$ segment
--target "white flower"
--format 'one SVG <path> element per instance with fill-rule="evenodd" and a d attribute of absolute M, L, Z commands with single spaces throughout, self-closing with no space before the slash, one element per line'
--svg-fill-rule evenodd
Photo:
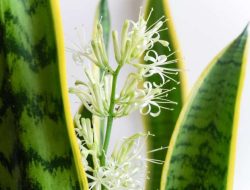
<path fill-rule="evenodd" d="M 76 124 L 75 132 L 77 137 L 77 141 L 79 146 L 82 157 L 82 162 L 85 170 L 88 171 L 92 172 L 97 168 L 100 166 L 99 159 L 98 159 L 101 153 L 100 152 L 100 144 L 96 131 L 98 130 L 94 124 L 92 127 L 90 119 L 86 118 L 81 118 L 81 114 L 76 114 L 74 118 L 75 126 Z M 88 163 L 87 159 L 89 158 L 90 155 L 93 161 L 93 165 L 92 166 Z"/>
<path fill-rule="evenodd" d="M 157 164 L 162 164 L 164 161 L 144 158 L 142 154 L 146 140 L 149 134 L 137 134 L 125 139 L 115 147 L 111 155 L 107 155 L 107 150 L 113 118 L 125 116 L 133 111 L 138 110 L 144 115 L 149 114 L 154 117 L 158 116 L 162 109 L 170 109 L 167 104 L 177 104 L 168 99 L 168 93 L 176 88 L 168 89 L 166 87 L 168 82 L 173 81 L 179 83 L 174 79 L 174 75 L 178 74 L 178 70 L 171 68 L 167 68 L 168 64 L 176 63 L 176 60 L 167 60 L 172 55 L 159 55 L 152 49 L 155 43 L 159 43 L 168 48 L 168 42 L 160 39 L 160 32 L 167 29 L 162 28 L 166 20 L 162 17 L 148 28 L 147 26 L 150 15 L 146 21 L 140 11 L 138 22 L 126 21 L 123 26 L 121 34 L 121 42 L 118 41 L 118 32 L 114 30 L 112 34 L 115 56 L 118 66 L 113 70 L 109 64 L 104 42 L 102 27 L 100 23 L 97 24 L 96 32 L 94 37 L 91 41 L 91 46 L 81 46 L 76 50 L 71 50 L 74 60 L 78 62 L 82 62 L 84 56 L 98 67 L 98 72 L 94 73 L 91 69 L 84 68 L 84 71 L 88 82 L 78 81 L 75 82 L 76 87 L 70 88 L 69 91 L 78 96 L 84 106 L 91 112 L 93 117 L 98 116 L 107 121 L 107 128 L 102 129 L 105 135 L 104 140 L 99 138 L 100 130 L 95 123 L 91 123 L 91 119 L 82 118 L 77 114 L 75 118 L 75 131 L 82 157 L 82 161 L 89 181 L 89 189 L 101 190 L 103 187 L 108 190 L 142 190 L 144 186 L 144 181 L 145 177 L 142 171 L 146 169 L 148 161 Z M 116 87 L 118 76 L 124 64 L 129 64 L 137 68 L 137 73 L 129 73 L 123 88 L 117 95 Z M 162 82 L 159 84 L 148 82 L 144 82 L 144 79 L 154 75 L 158 75 Z M 144 59 L 148 64 L 135 63 L 146 52 Z M 164 149 L 161 148 L 147 152 L 148 153 Z"/>
<path fill-rule="evenodd" d="M 169 89 L 165 89 L 163 88 L 164 84 L 163 84 L 160 86 L 156 85 L 154 89 L 152 83 L 148 82 L 145 82 L 143 86 L 144 86 L 144 89 L 140 91 L 142 95 L 138 96 L 136 104 L 140 109 L 141 114 L 144 115 L 150 114 L 150 115 L 154 117 L 159 116 L 161 109 L 171 110 L 173 109 L 166 106 L 169 104 L 177 104 L 177 103 L 168 99 L 168 92 L 169 92 L 175 89 L 176 88 Z"/>
<path fill-rule="evenodd" d="M 179 82 L 172 77 L 175 75 L 177 75 L 179 70 L 174 68 L 169 68 L 168 66 L 171 64 L 177 63 L 177 61 L 176 59 L 172 60 L 168 60 L 168 59 L 173 53 L 167 56 L 165 55 L 158 55 L 156 51 L 152 50 L 149 50 L 146 54 L 144 58 L 145 62 L 146 61 L 150 63 L 143 63 L 145 64 L 138 63 L 134 63 L 133 65 L 138 68 L 141 73 L 143 77 L 150 77 L 154 75 L 158 75 L 161 77 L 162 83 L 159 85 L 161 85 L 167 81 L 168 80 L 174 81 L 175 83 L 179 84 Z"/>
<path fill-rule="evenodd" d="M 119 48 L 118 39 L 118 35 L 117 31 L 113 31 L 112 35 L 113 39 L 114 48 L 115 56 L 117 62 L 122 65 L 126 63 L 130 64 L 137 59 L 138 59 L 142 56 L 144 52 L 150 49 L 154 46 L 154 44 L 158 42 L 169 49 L 169 44 L 167 41 L 163 40 L 160 39 L 160 32 L 167 29 L 168 28 L 162 28 L 166 20 L 164 16 L 157 20 L 155 23 L 148 27 L 147 25 L 152 11 L 154 9 L 152 9 L 149 16 L 148 16 L 147 20 L 145 20 L 143 14 L 142 16 L 142 11 L 140 11 L 139 18 L 137 22 L 131 21 L 133 20 L 126 20 L 124 23 L 121 34 L 121 44 Z"/>
<path fill-rule="evenodd" d="M 83 138 L 85 143 L 86 143 L 87 147 L 91 149 L 94 143 L 94 135 L 93 130 L 91 126 L 91 122 L 90 119 L 81 118 L 80 120 L 81 115 L 77 114 L 75 116 L 75 123 L 77 127 L 76 129 L 75 127 L 75 131 L 78 136 Z"/>
<path fill-rule="evenodd" d="M 94 189 L 99 190 L 104 186 L 108 190 L 144 190 L 145 174 L 147 167 L 147 161 L 156 164 L 163 164 L 164 162 L 160 160 L 146 158 L 142 155 L 145 148 L 146 141 L 150 133 L 146 134 L 140 133 L 135 134 L 128 138 L 124 138 L 121 143 L 117 143 L 110 157 L 106 155 L 106 164 L 103 166 L 100 165 L 99 159 L 100 153 L 98 147 L 99 144 L 97 140 L 95 126 L 92 127 L 89 119 L 83 118 L 77 113 L 74 120 L 76 125 L 75 131 L 77 136 L 77 138 L 82 157 L 82 161 L 85 171 L 89 171 L 86 174 L 90 180 L 89 185 L 90 190 Z M 165 149 L 165 147 L 160 147 L 160 148 L 147 152 L 147 154 Z M 87 160 L 91 156 L 93 163 L 91 166 Z M 147 179 L 149 179 L 146 175 Z"/>
<path fill-rule="evenodd" d="M 110 80 L 110 76 L 106 75 L 103 75 L 101 79 L 99 79 L 99 75 L 94 73 L 91 69 L 84 68 L 84 72 L 88 79 L 87 83 L 80 81 L 75 81 L 76 87 L 69 88 L 69 92 L 77 95 L 85 107 L 91 112 L 95 115 L 102 117 L 105 117 L 109 115 L 108 110 L 109 112 L 110 98 L 110 86 L 109 88 Z"/>
<path fill-rule="evenodd" d="M 161 40 L 159 32 L 166 29 L 161 29 L 165 21 L 163 16 L 153 24 L 147 28 L 147 24 L 150 16 L 145 20 L 140 10 L 139 18 L 137 22 L 129 21 L 125 21 L 121 34 L 121 44 L 118 43 L 118 33 L 114 30 L 112 34 L 113 39 L 115 56 L 118 66 L 114 72 L 109 65 L 103 37 L 103 30 L 100 23 L 97 24 L 96 34 L 91 42 L 91 52 L 87 57 L 103 71 L 104 71 L 101 81 L 98 75 L 89 70 L 85 69 L 85 73 L 88 79 L 87 83 L 80 81 L 76 81 L 77 88 L 71 88 L 70 91 L 78 96 L 86 108 L 99 117 L 107 117 L 111 114 L 115 117 L 121 117 L 127 115 L 136 109 L 140 109 L 142 114 L 149 114 L 153 116 L 159 115 L 161 109 L 169 109 L 163 104 L 168 103 L 175 103 L 167 99 L 167 93 L 171 90 L 165 89 L 161 89 L 163 85 L 171 81 L 178 83 L 173 76 L 178 74 L 178 70 L 166 67 L 169 65 L 178 61 L 176 60 L 167 60 L 172 54 L 168 56 L 164 55 L 158 55 L 154 50 L 150 50 L 156 42 L 168 47 L 168 42 Z M 129 75 L 121 92 L 119 97 L 115 99 L 113 113 L 109 113 L 110 111 L 111 89 L 108 84 L 112 84 L 112 79 L 117 76 L 124 63 L 128 63 L 138 68 L 139 73 L 133 73 Z M 154 82 L 152 84 L 144 83 L 147 87 L 143 89 L 139 88 L 139 85 L 143 79 L 155 75 L 159 75 L 162 81 L 159 85 Z M 146 50 L 146 54 L 144 60 L 149 62 L 149 64 L 144 64 L 136 63 L 135 60 L 141 57 Z M 156 106 L 156 110 L 150 108 Z M 79 55 L 79 60 L 81 57 L 79 53 Z"/>
<path fill-rule="evenodd" d="M 87 59 L 101 69 L 105 71 L 109 74 L 113 72 L 113 71 L 108 62 L 108 59 L 105 47 L 103 36 L 103 29 L 100 23 L 98 23 L 96 29 L 96 33 L 95 37 L 91 42 L 86 45 L 84 42 L 81 32 L 76 28 L 77 30 L 77 34 L 79 41 L 78 43 L 73 43 L 74 47 L 70 48 L 66 48 L 72 55 L 73 60 L 78 63 L 83 63 L 85 59 Z"/>
<path fill-rule="evenodd" d="M 94 57 L 93 56 L 93 52 L 91 48 L 90 44 L 85 42 L 86 41 L 85 38 L 84 33 L 85 35 L 84 29 L 80 29 L 77 27 L 74 29 L 76 30 L 77 38 L 77 43 L 73 43 L 73 47 L 68 47 L 66 48 L 68 52 L 70 52 L 72 54 L 72 58 L 74 62 L 79 63 L 83 63 L 86 58 L 94 62 L 96 61 Z"/>
<path fill-rule="evenodd" d="M 163 164 L 164 162 L 160 160 L 150 159 L 144 158 L 143 153 L 145 146 L 146 141 L 148 136 L 152 134 L 149 133 L 147 134 L 139 133 L 124 139 L 121 143 L 116 145 L 115 149 L 113 151 L 112 155 L 106 158 L 106 165 L 101 167 L 94 171 L 94 175 L 86 175 L 93 181 L 89 183 L 89 188 L 92 189 L 96 188 L 97 189 L 103 185 L 107 190 L 144 190 L 144 180 L 145 178 L 144 173 L 147 167 L 147 162 L 151 162 L 157 164 Z M 146 152 L 149 153 L 162 150 L 164 147 L 160 148 L 152 151 Z"/>
<path fill-rule="evenodd" d="M 160 39 L 160 32 L 167 29 L 168 28 L 165 28 L 161 29 L 164 24 L 167 20 L 164 20 L 164 16 L 157 20 L 155 23 L 148 27 L 147 26 L 148 21 L 153 10 L 154 9 L 152 9 L 147 19 L 148 20 L 145 20 L 141 10 L 140 9 L 139 20 L 136 22 L 131 21 L 132 25 L 133 25 L 132 29 L 128 34 L 128 39 L 131 40 L 131 53 L 130 57 L 133 59 L 134 58 L 138 58 L 147 50 L 151 49 L 154 45 L 154 44 L 158 42 L 164 46 L 169 48 L 169 44 L 167 41 L 163 40 Z"/>
<path fill-rule="evenodd" d="M 95 60 L 97 60 L 97 61 L 93 63 L 95 64 L 102 70 L 108 73 L 108 74 L 113 73 L 113 69 L 110 67 L 108 57 L 105 46 L 104 42 L 103 33 L 103 29 L 101 24 L 99 22 L 96 27 L 96 31 L 95 36 L 91 42 L 92 49 L 94 53 Z"/>
<path fill-rule="evenodd" d="M 124 87 L 119 97 L 116 101 L 117 105 L 117 108 L 115 114 L 116 117 L 120 117 L 128 114 L 135 110 L 140 109 L 140 114 L 145 115 L 149 114 L 154 117 L 155 117 L 159 115 L 162 109 L 172 110 L 173 109 L 168 107 L 169 104 L 177 104 L 177 103 L 168 99 L 168 93 L 176 88 L 168 89 L 164 89 L 165 84 L 169 82 L 169 81 L 166 82 L 161 85 L 155 85 L 147 81 L 143 83 L 143 88 L 139 88 L 139 85 L 138 85 L 141 80 L 140 78 L 136 77 L 136 75 L 130 75 L 130 76 L 126 82 Z"/>

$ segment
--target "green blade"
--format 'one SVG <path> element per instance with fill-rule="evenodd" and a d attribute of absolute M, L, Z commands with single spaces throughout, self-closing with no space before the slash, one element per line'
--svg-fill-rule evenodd
<path fill-rule="evenodd" d="M 180 112 L 183 104 L 185 93 L 185 80 L 184 72 L 180 72 L 179 74 L 173 77 L 175 80 L 180 82 L 179 86 L 174 82 L 170 82 L 164 87 L 170 89 L 176 86 L 176 90 L 170 92 L 168 97 L 169 99 L 178 103 L 178 105 L 169 105 L 169 108 L 173 108 L 175 111 L 162 110 L 160 116 L 153 118 L 155 117 L 148 116 L 144 118 L 145 129 L 155 135 L 155 137 L 150 137 L 148 140 L 148 149 L 151 150 L 157 149 L 162 146 L 167 147 L 169 143 L 172 133 Z M 160 17 L 164 16 L 169 20 L 165 23 L 163 28 L 167 27 L 168 29 L 161 32 L 160 31 L 161 39 L 167 40 L 170 44 L 171 51 L 159 44 L 157 44 L 152 48 L 160 55 L 168 55 L 175 52 L 170 58 L 171 60 L 178 59 L 178 64 L 167 65 L 167 67 L 170 67 L 178 69 L 183 70 L 183 62 L 182 57 L 178 43 L 176 35 L 174 30 L 173 21 L 170 14 L 168 2 L 165 0 L 148 0 L 145 15 L 147 19 L 152 7 L 153 11 L 148 22 L 148 26 L 150 26 L 157 21 Z M 148 174 L 150 178 L 147 182 L 146 189 L 150 190 L 155 189 L 159 189 L 161 176 L 163 165 L 149 164 Z M 160 160 L 165 160 L 167 149 L 151 153 L 147 157 Z M 158 76 L 149 78 L 151 82 L 155 82 L 159 81 Z"/>
<path fill-rule="evenodd" d="M 64 56 L 61 28 L 58 7 L 56 1 L 42 0 L 44 1 L 32 0 L 23 1 L 9 0 L 1 0 L 0 3 L 0 189 L 28 189 L 32 190 L 49 189 L 87 189 L 84 173 L 78 168 L 80 155 L 73 133 L 73 121 L 70 117 L 70 113 L 67 95 Z"/>
<path fill-rule="evenodd" d="M 98 17 L 101 21 L 102 26 L 103 28 L 104 36 L 104 40 L 106 47 L 107 52 L 108 50 L 109 41 L 110 33 L 110 16 L 108 4 L 108 0 L 100 0 L 100 2 L 98 8 Z"/>
<path fill-rule="evenodd" d="M 181 113 L 176 126 L 170 145 L 164 168 L 162 179 L 161 189 L 169 190 L 175 189 L 179 190 L 186 189 L 216 189 L 221 190 L 233 188 L 234 159 L 236 142 L 237 128 L 237 122 L 239 110 L 240 98 L 246 62 L 246 48 L 248 36 L 247 28 L 242 34 L 220 53 L 210 64 L 200 77 L 192 91 L 191 96 Z"/>

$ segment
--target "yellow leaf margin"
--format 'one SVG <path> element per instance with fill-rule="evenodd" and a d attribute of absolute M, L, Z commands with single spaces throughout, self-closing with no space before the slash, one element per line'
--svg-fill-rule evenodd
<path fill-rule="evenodd" d="M 82 165 L 81 158 L 80 150 L 79 150 L 76 137 L 74 131 L 73 119 L 71 115 L 69 98 L 68 95 L 68 90 L 66 74 L 66 62 L 65 58 L 64 41 L 62 22 L 61 18 L 59 1 L 57 0 L 50 0 L 52 14 L 54 23 L 54 27 L 57 46 L 58 55 L 60 80 L 62 93 L 63 104 L 65 112 L 65 116 L 67 127 L 69 137 L 74 157 L 77 172 L 81 189 L 86 190 L 88 189 L 88 183 L 87 179 L 86 174 Z"/>

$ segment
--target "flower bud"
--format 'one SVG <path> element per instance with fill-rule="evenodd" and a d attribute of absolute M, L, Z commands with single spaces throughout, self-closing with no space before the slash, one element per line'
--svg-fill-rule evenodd
<path fill-rule="evenodd" d="M 115 57 L 118 64 L 119 64 L 121 60 L 121 55 L 118 43 L 118 35 L 117 31 L 113 31 L 112 34 L 113 42 Z"/>

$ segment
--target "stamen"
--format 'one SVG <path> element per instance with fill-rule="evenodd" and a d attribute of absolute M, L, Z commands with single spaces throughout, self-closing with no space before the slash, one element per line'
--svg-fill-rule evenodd
<path fill-rule="evenodd" d="M 157 31 L 160 32 L 168 30 L 168 28 L 165 28 L 163 29 Z"/>
<path fill-rule="evenodd" d="M 147 18 L 146 23 L 148 23 L 149 19 L 150 18 L 153 11 L 153 8 L 151 8 L 150 12 Z"/>
<path fill-rule="evenodd" d="M 147 28 L 146 32 L 150 30 L 152 28 L 160 21 L 164 18 L 166 17 L 164 16 L 161 17 L 150 26 Z"/>
<path fill-rule="evenodd" d="M 142 11 L 142 7 L 141 5 L 139 12 L 139 19 L 141 17 Z"/>
<path fill-rule="evenodd" d="M 160 148 L 149 151 L 146 153 L 151 153 L 163 150 L 169 148 L 167 147 L 160 147 Z"/>

